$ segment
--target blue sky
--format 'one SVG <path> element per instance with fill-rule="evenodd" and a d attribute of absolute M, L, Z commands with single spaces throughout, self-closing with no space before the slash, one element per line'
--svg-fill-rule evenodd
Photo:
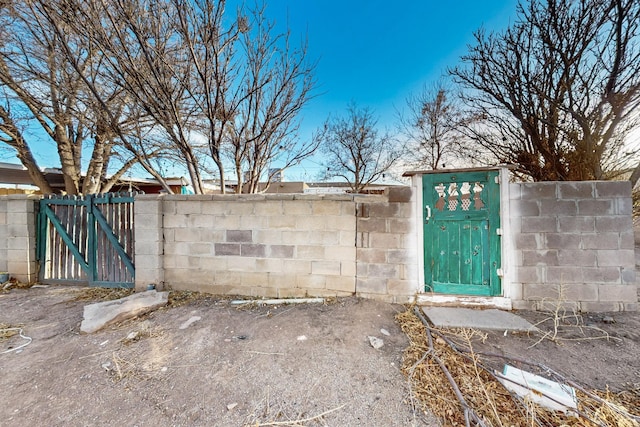
<path fill-rule="evenodd" d="M 424 0 L 387 1 L 373 0 L 273 0 L 267 4 L 267 14 L 279 26 L 288 24 L 293 38 L 308 36 L 308 56 L 319 60 L 316 72 L 318 83 L 317 95 L 303 111 L 304 118 L 300 137 L 307 138 L 331 114 L 341 114 L 351 100 L 363 107 L 370 107 L 379 118 L 379 124 L 393 126 L 398 110 L 403 108 L 407 97 L 421 89 L 424 84 L 430 85 L 438 81 L 448 67 L 455 66 L 473 39 L 473 32 L 482 27 L 488 30 L 503 30 L 515 16 L 517 0 L 459 0 L 453 3 Z M 319 166 L 309 162 L 285 172 L 287 179 L 318 172 Z"/>
<path fill-rule="evenodd" d="M 378 117 L 380 126 L 393 126 L 397 118 L 397 111 L 403 108 L 407 97 L 421 89 L 424 84 L 432 85 L 445 73 L 447 67 L 455 66 L 473 39 L 473 32 L 482 27 L 488 30 L 503 30 L 515 16 L 517 0 L 459 0 L 454 3 L 419 0 L 390 1 L 371 0 L 267 0 L 266 13 L 269 19 L 275 20 L 278 31 L 291 30 L 291 41 L 296 43 L 306 37 L 308 41 L 308 57 L 318 61 L 316 76 L 318 83 L 316 95 L 302 111 L 303 120 L 299 138 L 310 138 L 314 130 L 321 125 L 329 115 L 338 115 L 344 112 L 349 102 L 354 101 L 358 106 L 371 108 Z M 315 178 L 322 169 L 313 159 L 284 172 L 287 180 Z M 59 166 L 53 144 L 49 142 L 33 148 L 41 167 Z M 16 158 L 10 162 L 19 163 Z"/>

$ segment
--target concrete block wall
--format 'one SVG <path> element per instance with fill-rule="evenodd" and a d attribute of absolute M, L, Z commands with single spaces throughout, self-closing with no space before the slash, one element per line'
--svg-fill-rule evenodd
<path fill-rule="evenodd" d="M 340 296 L 353 295 L 356 291 L 356 224 L 354 196 L 346 195 L 315 196 L 298 194 L 274 195 L 137 196 L 135 204 L 136 246 L 136 289 L 143 289 L 150 283 L 173 289 L 192 290 L 214 293 L 273 298 L 316 296 Z"/>
<path fill-rule="evenodd" d="M 39 196 L 19 195 L 0 196 L 0 271 L 7 271 L 13 277 L 22 282 L 31 283 L 37 281 L 36 236 L 36 206 Z"/>
<path fill-rule="evenodd" d="M 356 289 L 359 296 L 403 303 L 411 301 L 419 288 L 418 281 L 418 253 L 419 237 L 416 231 L 415 214 L 415 198 L 411 187 L 392 187 L 387 190 L 385 197 L 365 200 L 357 204 L 356 212 L 357 222 L 356 256 L 357 268 Z"/>
<path fill-rule="evenodd" d="M 617 311 L 638 309 L 635 271 L 634 240 L 632 220 L 631 184 L 627 181 L 556 182 L 510 184 L 510 214 L 514 253 L 514 271 L 511 295 L 514 308 L 545 308 L 558 302 L 562 302 L 580 311 Z"/>

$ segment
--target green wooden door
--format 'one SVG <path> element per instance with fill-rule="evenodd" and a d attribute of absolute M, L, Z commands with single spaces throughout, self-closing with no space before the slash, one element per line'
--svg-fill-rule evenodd
<path fill-rule="evenodd" d="M 500 196 L 497 171 L 470 171 L 472 172 L 423 174 L 425 291 L 449 294 L 493 296 L 501 294 L 500 281 L 498 270 L 500 266 L 499 216 Z"/>

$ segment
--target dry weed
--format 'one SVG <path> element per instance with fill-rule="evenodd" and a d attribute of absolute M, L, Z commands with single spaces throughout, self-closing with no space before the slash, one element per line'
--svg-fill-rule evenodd
<path fill-rule="evenodd" d="M 600 396 L 580 388 L 579 397 L 579 416 L 567 415 L 561 412 L 552 412 L 532 402 L 523 400 L 511 395 L 496 378 L 486 362 L 487 357 L 503 357 L 474 352 L 472 342 L 479 338 L 476 330 L 441 330 L 429 328 L 410 309 L 395 316 L 410 343 L 404 354 L 402 369 L 408 380 L 412 391 L 424 410 L 429 410 L 446 425 L 457 426 L 473 424 L 471 414 L 477 417 L 476 424 L 490 426 L 610 426 L 639 427 L 638 408 L 632 409 L 624 406 L 624 402 L 621 398 L 610 393 L 605 396 Z M 523 361 L 505 361 L 517 365 Z M 531 363 L 530 367 L 543 366 Z"/>
<path fill-rule="evenodd" d="M 108 301 L 120 299 L 131 295 L 134 291 L 133 289 L 117 288 L 109 288 L 90 287 L 86 288 L 82 288 L 73 301 Z"/>

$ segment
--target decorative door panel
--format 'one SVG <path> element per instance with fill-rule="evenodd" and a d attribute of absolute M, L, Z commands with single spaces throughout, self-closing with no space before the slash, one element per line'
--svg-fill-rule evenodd
<path fill-rule="evenodd" d="M 500 265 L 499 216 L 499 191 L 497 171 L 473 171 L 471 172 L 428 174 L 423 175 L 424 226 L 425 290 L 431 292 L 453 294 L 495 296 L 501 294 L 499 271 Z"/>

